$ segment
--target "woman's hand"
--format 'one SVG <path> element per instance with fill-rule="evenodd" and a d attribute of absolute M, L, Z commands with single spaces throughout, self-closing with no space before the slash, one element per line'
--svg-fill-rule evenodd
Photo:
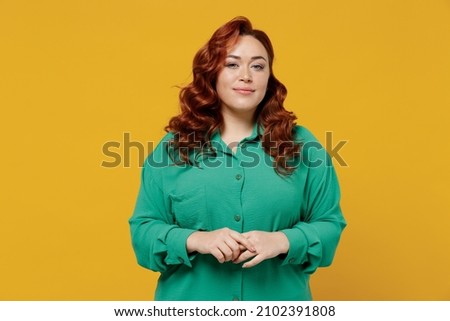
<path fill-rule="evenodd" d="M 228 261 L 233 261 L 240 257 L 242 252 L 249 253 L 254 253 L 255 249 L 251 240 L 239 233 L 228 228 L 223 228 L 218 230 L 207 232 L 200 231 L 192 233 L 188 238 L 186 244 L 187 250 L 189 253 L 196 252 L 203 254 L 211 254 L 221 263 Z"/>
<path fill-rule="evenodd" d="M 251 260 L 243 264 L 242 268 L 249 268 L 254 266 L 258 264 L 264 260 L 269 259 L 288 252 L 290 246 L 289 241 L 284 233 L 280 232 L 251 231 L 246 233 L 240 234 L 249 240 L 254 246 L 256 251 L 243 251 L 237 259 L 233 260 L 234 263 L 240 263 L 249 259 L 253 257 Z"/>

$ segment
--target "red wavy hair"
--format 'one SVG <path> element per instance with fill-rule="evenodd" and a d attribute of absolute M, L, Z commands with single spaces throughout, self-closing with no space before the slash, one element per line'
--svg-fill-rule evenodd
<path fill-rule="evenodd" d="M 287 95 L 287 88 L 274 76 L 273 69 L 274 51 L 270 40 L 264 31 L 253 29 L 251 22 L 246 17 L 236 17 L 216 30 L 209 41 L 198 51 L 193 60 L 193 81 L 181 89 L 179 96 L 181 111 L 179 115 L 172 117 L 164 130 L 174 132 L 174 138 L 171 143 L 170 156 L 174 160 L 174 154 L 176 150 L 178 163 L 194 165 L 189 156 L 192 151 L 197 152 L 206 148 L 211 149 L 210 139 L 213 133 L 221 127 L 223 121 L 220 111 L 220 100 L 215 88 L 218 74 L 223 67 L 227 52 L 231 48 L 236 44 L 240 36 L 252 36 L 262 43 L 268 53 L 270 72 L 266 94 L 256 110 L 256 121 L 264 130 L 260 137 L 264 151 L 273 158 L 273 165 L 276 172 L 283 175 L 289 175 L 296 167 L 288 165 L 299 155 L 300 145 L 293 140 L 296 115 L 284 108 L 283 103 Z"/>

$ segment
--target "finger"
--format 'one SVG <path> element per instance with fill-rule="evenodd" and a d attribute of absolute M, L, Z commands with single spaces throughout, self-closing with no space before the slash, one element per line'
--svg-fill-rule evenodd
<path fill-rule="evenodd" d="M 240 235 L 248 239 L 252 238 L 252 236 L 256 236 L 258 231 L 250 231 L 242 233 Z"/>
<path fill-rule="evenodd" d="M 229 235 L 236 241 L 244 246 L 245 246 L 246 249 L 252 252 L 255 252 L 256 250 L 254 244 L 248 239 L 241 234 L 237 233 L 233 233 Z"/>
<path fill-rule="evenodd" d="M 240 244 L 239 243 L 239 248 L 240 252 L 246 251 L 247 249 L 244 245 Z"/>
<path fill-rule="evenodd" d="M 231 238 L 226 240 L 225 241 L 226 245 L 229 247 L 232 252 L 231 259 L 232 261 L 236 259 L 241 253 L 242 250 L 239 248 L 242 246 L 233 239 Z M 244 248 L 245 250 L 245 247 Z"/>
<path fill-rule="evenodd" d="M 224 261 L 230 261 L 232 259 L 233 253 L 229 246 L 224 242 L 220 244 L 219 243 L 218 248 L 222 253 L 224 257 Z"/>
<path fill-rule="evenodd" d="M 212 249 L 210 253 L 217 259 L 219 263 L 223 263 L 225 262 L 225 258 L 223 254 L 218 248 L 213 248 L 215 249 Z"/>
<path fill-rule="evenodd" d="M 257 255 L 251 260 L 243 264 L 242 268 L 250 268 L 255 266 L 260 263 L 264 260 L 264 257 L 260 254 L 258 255 Z"/>
<path fill-rule="evenodd" d="M 257 255 L 255 252 L 245 251 L 243 252 L 242 252 L 240 256 L 232 262 L 237 264 L 245 261 Z"/>

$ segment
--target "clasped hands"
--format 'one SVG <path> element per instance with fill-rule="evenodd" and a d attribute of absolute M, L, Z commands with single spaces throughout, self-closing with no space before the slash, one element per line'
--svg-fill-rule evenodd
<path fill-rule="evenodd" d="M 249 260 L 243 264 L 242 268 L 249 268 L 254 266 L 267 259 L 269 259 L 281 254 L 287 253 L 289 249 L 289 242 L 285 234 L 281 232 L 252 231 L 244 233 L 237 232 L 228 228 L 223 228 L 208 232 L 198 231 L 191 234 L 187 239 L 186 246 L 189 253 L 196 252 L 203 254 L 211 254 L 221 263 L 229 261 L 237 264 Z"/>

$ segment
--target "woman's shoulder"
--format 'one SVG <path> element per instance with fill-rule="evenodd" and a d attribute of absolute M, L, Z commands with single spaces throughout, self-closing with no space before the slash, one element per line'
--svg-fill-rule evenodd
<path fill-rule="evenodd" d="M 294 130 L 293 128 L 294 134 L 294 140 L 297 142 L 303 143 L 304 144 L 310 142 L 319 143 L 318 139 L 316 137 L 309 129 L 302 125 L 295 125 Z"/>
<path fill-rule="evenodd" d="M 303 126 L 296 125 L 294 131 L 294 137 L 295 141 L 301 144 L 301 146 L 303 157 L 305 157 L 309 160 L 314 159 L 320 159 L 325 160 L 328 156 L 327 150 L 310 130 Z"/>
<path fill-rule="evenodd" d="M 319 177 L 323 177 L 333 166 L 333 161 L 330 155 L 327 150 L 327 143 L 325 140 L 325 146 L 321 144 L 314 134 L 308 129 L 303 126 L 295 126 L 295 138 L 298 139 L 301 144 L 301 148 L 302 162 L 305 166 L 311 170 L 311 175 L 319 175 Z"/>
<path fill-rule="evenodd" d="M 158 168 L 167 166 L 171 162 L 170 158 L 168 154 L 168 149 L 172 140 L 174 136 L 170 131 L 164 135 L 156 145 L 154 144 L 154 148 L 150 152 L 146 158 L 145 165 L 149 167 Z"/>

